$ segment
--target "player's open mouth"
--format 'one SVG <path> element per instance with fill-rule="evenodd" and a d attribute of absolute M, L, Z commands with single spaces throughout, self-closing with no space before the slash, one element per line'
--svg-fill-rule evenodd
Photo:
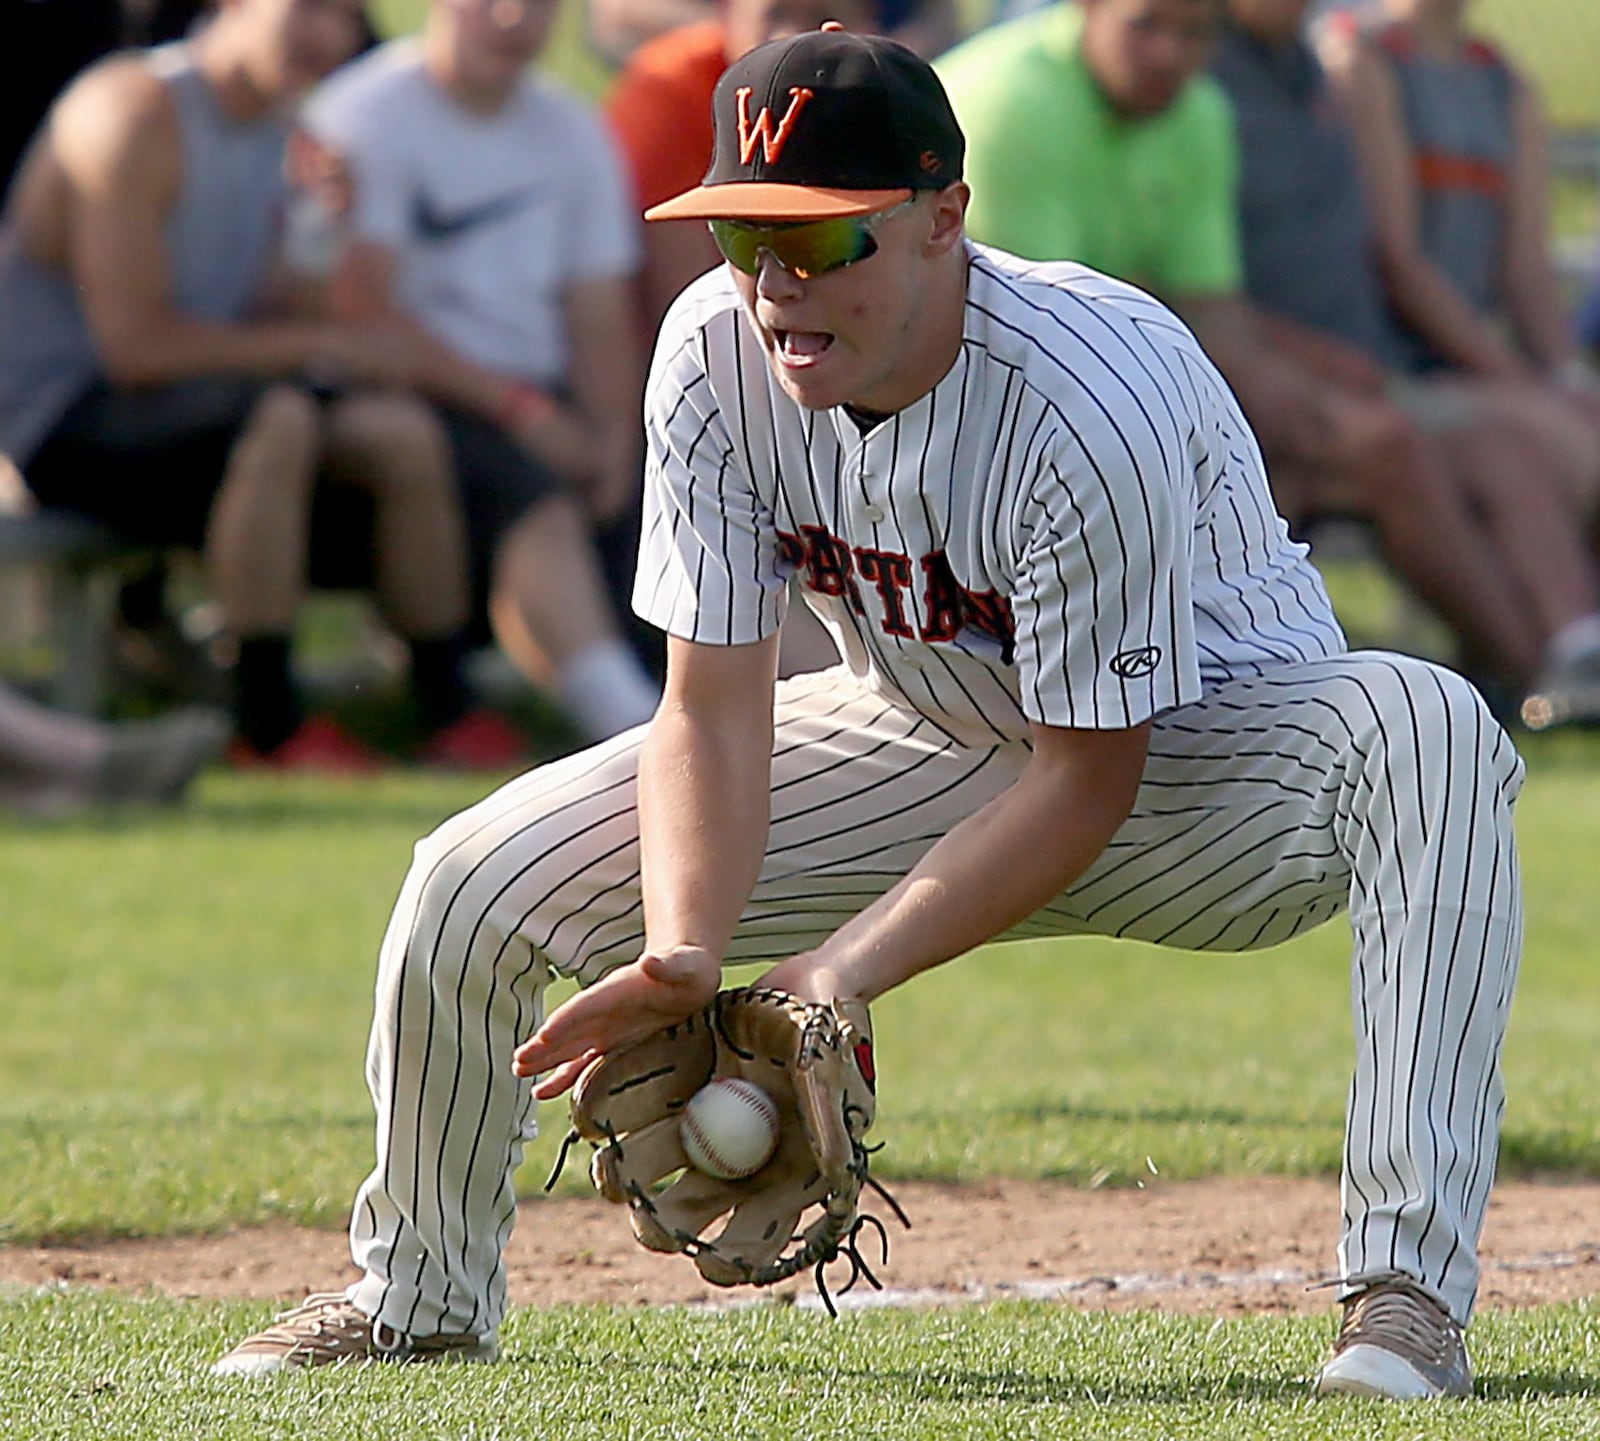
<path fill-rule="evenodd" d="M 774 329 L 772 333 L 780 358 L 788 365 L 803 366 L 816 362 L 831 346 L 835 338 L 830 333 Z"/>

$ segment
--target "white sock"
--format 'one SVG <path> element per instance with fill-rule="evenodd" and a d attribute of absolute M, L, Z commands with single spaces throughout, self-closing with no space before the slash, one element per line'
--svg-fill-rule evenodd
<path fill-rule="evenodd" d="M 1600 613 L 1592 613 L 1565 624 L 1548 643 L 1546 651 L 1547 657 L 1552 664 L 1560 666 L 1574 663 L 1592 654 L 1600 653 Z"/>
<path fill-rule="evenodd" d="M 557 682 L 562 702 L 576 724 L 590 740 L 602 740 L 650 720 L 659 704 L 660 691 L 631 649 L 619 639 L 588 648 L 571 657 L 563 667 Z"/>

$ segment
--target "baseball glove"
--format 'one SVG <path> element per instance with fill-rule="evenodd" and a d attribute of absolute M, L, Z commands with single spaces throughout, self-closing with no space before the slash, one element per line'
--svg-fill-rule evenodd
<path fill-rule="evenodd" d="M 640 1244 L 653 1251 L 689 1254 L 706 1280 L 718 1286 L 771 1285 L 811 1268 L 829 1312 L 834 1310 L 823 1269 L 842 1254 L 852 1267 L 843 1292 L 862 1277 L 879 1286 L 857 1247 L 863 1226 L 876 1230 L 886 1260 L 888 1238 L 880 1221 L 857 1211 L 861 1189 L 870 1184 L 907 1226 L 899 1207 L 868 1174 L 869 1151 L 862 1141 L 876 1114 L 871 1032 L 866 1004 L 860 1002 L 810 1003 L 777 989 L 746 987 L 721 992 L 703 1011 L 622 1051 L 599 1058 L 583 1073 L 572 1093 L 573 1135 L 594 1145 L 593 1182 L 605 1199 L 629 1206 L 632 1229 Z M 738 1180 L 717 1180 L 690 1167 L 678 1132 L 682 1109 L 701 1086 L 719 1077 L 741 1077 L 758 1085 L 778 1104 L 781 1131 L 774 1155 L 756 1173 Z M 801 1217 L 815 1206 L 822 1212 L 801 1232 Z"/>

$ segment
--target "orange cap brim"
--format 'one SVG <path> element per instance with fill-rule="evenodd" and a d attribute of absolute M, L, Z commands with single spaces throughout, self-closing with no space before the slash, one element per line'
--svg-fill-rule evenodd
<path fill-rule="evenodd" d="M 863 215 L 882 210 L 911 198 L 911 189 L 871 191 L 835 189 L 756 181 L 700 186 L 644 211 L 645 221 L 684 219 L 725 219 L 780 223 Z"/>

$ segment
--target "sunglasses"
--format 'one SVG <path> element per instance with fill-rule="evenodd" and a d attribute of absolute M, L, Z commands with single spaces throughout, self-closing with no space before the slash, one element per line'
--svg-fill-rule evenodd
<path fill-rule="evenodd" d="M 879 248 L 873 232 L 882 222 L 914 203 L 914 197 L 882 210 L 864 215 L 770 225 L 756 225 L 725 219 L 710 220 L 709 228 L 720 253 L 738 270 L 753 277 L 759 273 L 762 253 L 770 254 L 782 268 L 798 279 L 807 280 L 861 262 L 876 253 Z"/>

